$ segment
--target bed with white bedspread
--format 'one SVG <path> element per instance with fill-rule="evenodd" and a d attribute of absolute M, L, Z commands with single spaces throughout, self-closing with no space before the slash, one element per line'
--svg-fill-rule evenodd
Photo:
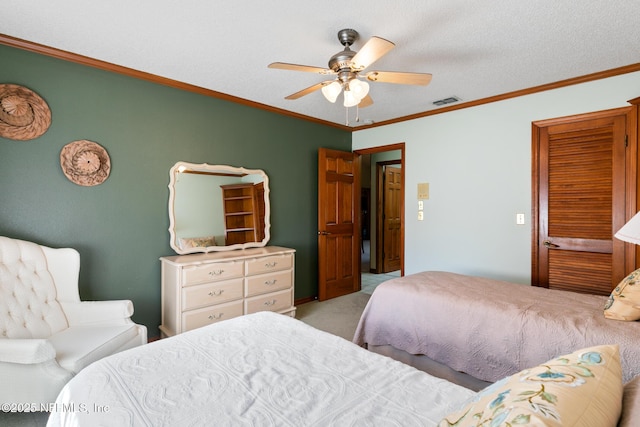
<path fill-rule="evenodd" d="M 434 426 L 446 415 L 475 395 L 471 390 L 432 376 L 391 359 L 369 352 L 346 340 L 313 328 L 295 319 L 269 312 L 261 312 L 221 322 L 153 343 L 103 359 L 84 369 L 65 386 L 58 397 L 48 422 L 48 426 L 220 426 L 292 426 L 373 425 Z"/>

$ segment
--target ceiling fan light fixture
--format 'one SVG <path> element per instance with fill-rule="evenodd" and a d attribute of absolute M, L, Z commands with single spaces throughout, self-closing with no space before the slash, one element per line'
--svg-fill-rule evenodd
<path fill-rule="evenodd" d="M 352 79 L 349 83 L 349 91 L 353 93 L 353 94 L 359 101 L 366 97 L 369 91 L 369 84 L 356 78 L 357 79 Z"/>
<path fill-rule="evenodd" d="M 332 103 L 335 103 L 339 94 L 341 93 L 342 87 L 340 83 L 336 81 L 322 87 L 321 91 L 327 100 Z"/>
<path fill-rule="evenodd" d="M 357 105 L 361 101 L 354 94 L 353 92 L 349 90 L 345 90 L 344 93 L 344 106 L 348 108 L 348 107 L 352 107 Z"/>

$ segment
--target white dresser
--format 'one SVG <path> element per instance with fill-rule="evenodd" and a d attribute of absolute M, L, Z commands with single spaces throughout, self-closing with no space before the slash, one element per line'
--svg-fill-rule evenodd
<path fill-rule="evenodd" d="M 162 323 L 159 327 L 163 337 L 170 336 L 213 323 L 250 313 L 269 310 L 295 317 L 294 296 L 294 286 L 295 250 L 283 247 L 267 246 L 267 247 L 209 253 L 161 257 L 162 295 Z"/>

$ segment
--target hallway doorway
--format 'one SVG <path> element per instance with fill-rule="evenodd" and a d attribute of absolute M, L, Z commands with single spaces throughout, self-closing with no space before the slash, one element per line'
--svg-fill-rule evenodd
<path fill-rule="evenodd" d="M 379 184 L 378 174 L 381 166 L 391 166 L 401 170 L 404 166 L 404 143 L 387 146 L 355 151 L 360 157 L 361 209 L 361 243 L 361 292 L 371 294 L 378 284 L 390 279 L 402 276 L 404 271 L 404 177 L 399 181 L 400 188 L 397 192 L 393 203 L 397 203 L 395 219 L 393 224 L 397 241 L 392 247 L 394 248 L 395 267 L 384 273 L 383 263 L 385 247 L 384 236 L 384 220 L 385 216 L 384 203 L 384 186 Z"/>

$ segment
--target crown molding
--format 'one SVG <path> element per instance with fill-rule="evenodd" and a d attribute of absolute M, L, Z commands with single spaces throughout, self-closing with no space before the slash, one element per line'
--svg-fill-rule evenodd
<path fill-rule="evenodd" d="M 9 46 L 83 65 L 124 75 L 187 91 L 228 101 L 271 112 L 352 132 L 383 126 L 472 107 L 568 86 L 640 71 L 640 63 L 638 63 L 546 84 L 467 102 L 396 118 L 367 125 L 363 125 L 356 128 L 338 124 L 241 98 L 193 85 L 84 56 L 6 35 L 0 33 L 0 44 Z"/>

